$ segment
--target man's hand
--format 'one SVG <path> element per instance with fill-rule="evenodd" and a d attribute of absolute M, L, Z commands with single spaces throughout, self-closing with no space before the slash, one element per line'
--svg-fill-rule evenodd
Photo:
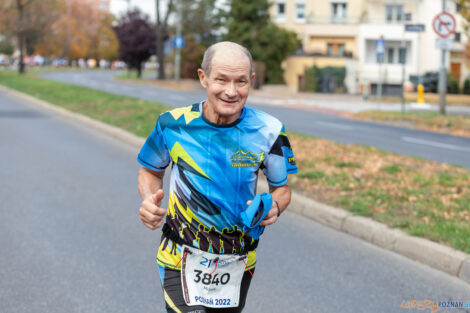
<path fill-rule="evenodd" d="M 163 190 L 159 189 L 156 194 L 151 194 L 145 198 L 142 202 L 139 212 L 142 223 L 146 226 L 152 230 L 154 230 L 162 226 L 166 213 L 166 209 L 160 207 L 164 194 Z"/>
<path fill-rule="evenodd" d="M 271 208 L 267 216 L 263 219 L 259 225 L 262 226 L 267 226 L 273 224 L 277 221 L 278 217 L 278 210 L 275 201 L 273 201 L 272 204 Z M 246 202 L 248 206 L 250 205 L 252 201 L 251 200 Z"/>

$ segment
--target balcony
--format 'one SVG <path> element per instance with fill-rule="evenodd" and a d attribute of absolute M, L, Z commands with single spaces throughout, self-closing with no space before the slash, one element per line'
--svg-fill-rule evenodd
<path fill-rule="evenodd" d="M 322 16 L 318 16 L 308 15 L 306 18 L 306 24 L 344 24 L 355 25 L 361 23 L 360 18 L 344 17 Z"/>

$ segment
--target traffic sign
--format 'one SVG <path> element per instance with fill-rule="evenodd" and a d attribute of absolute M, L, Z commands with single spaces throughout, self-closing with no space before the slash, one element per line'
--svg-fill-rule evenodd
<path fill-rule="evenodd" d="M 455 33 L 456 27 L 456 23 L 455 19 L 452 15 L 447 12 L 440 12 L 433 20 L 433 28 L 434 30 L 440 37 L 445 38 Z"/>
<path fill-rule="evenodd" d="M 425 30 L 425 25 L 423 24 L 405 24 L 405 31 L 410 32 L 424 32 Z"/>
<path fill-rule="evenodd" d="M 179 49 L 184 47 L 185 45 L 185 41 L 183 36 L 175 36 L 173 39 L 173 44 L 174 48 L 175 48 Z"/>
<path fill-rule="evenodd" d="M 437 49 L 446 50 L 452 50 L 453 48 L 454 40 L 451 38 L 436 38 L 436 47 Z"/>
<path fill-rule="evenodd" d="M 385 51 L 385 43 L 384 39 L 381 38 L 376 40 L 376 54 L 379 56 L 383 56 Z"/>

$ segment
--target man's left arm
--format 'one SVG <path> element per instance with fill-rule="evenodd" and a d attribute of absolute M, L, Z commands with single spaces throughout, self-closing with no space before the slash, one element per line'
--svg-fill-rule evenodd
<path fill-rule="evenodd" d="M 273 202 L 270 211 L 263 221 L 259 225 L 264 226 L 270 225 L 274 223 L 278 220 L 278 215 L 284 211 L 290 203 L 291 199 L 291 189 L 287 184 L 280 186 L 269 186 L 270 192 L 273 198 Z M 279 206 L 279 211 L 278 209 Z"/>

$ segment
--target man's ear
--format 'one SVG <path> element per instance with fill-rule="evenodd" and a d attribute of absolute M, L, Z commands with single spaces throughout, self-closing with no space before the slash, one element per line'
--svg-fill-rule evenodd
<path fill-rule="evenodd" d="M 198 69 L 198 74 L 201 85 L 205 88 L 207 88 L 206 76 L 205 72 L 201 69 Z"/>
<path fill-rule="evenodd" d="M 251 75 L 251 80 L 253 81 L 255 77 L 255 75 L 254 71 Z"/>

